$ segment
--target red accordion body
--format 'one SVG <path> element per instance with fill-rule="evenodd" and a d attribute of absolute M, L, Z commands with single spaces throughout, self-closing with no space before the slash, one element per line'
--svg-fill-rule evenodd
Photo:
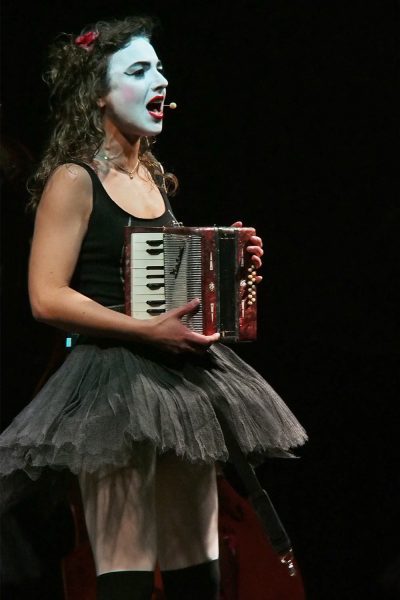
<path fill-rule="evenodd" d="M 257 328 L 256 275 L 250 254 L 245 251 L 254 233 L 253 228 L 211 227 L 169 227 L 155 228 L 125 227 L 126 254 L 125 259 L 125 289 L 126 313 L 136 318 L 146 319 L 185 304 L 196 297 L 200 299 L 200 307 L 196 315 L 182 318 L 188 327 L 207 336 L 219 331 L 222 342 L 255 341 Z"/>

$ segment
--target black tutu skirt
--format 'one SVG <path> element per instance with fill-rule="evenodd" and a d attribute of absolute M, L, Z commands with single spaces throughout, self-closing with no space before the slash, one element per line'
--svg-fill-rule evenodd
<path fill-rule="evenodd" d="M 120 467 L 133 463 L 139 442 L 151 443 L 160 454 L 171 451 L 191 462 L 225 461 L 229 458 L 223 435 L 213 407 L 217 405 L 228 422 L 245 454 L 290 455 L 290 449 L 303 444 L 307 434 L 284 402 L 260 375 L 226 346 L 217 343 L 201 357 L 168 356 L 116 343 L 91 340 L 75 346 L 61 366 L 32 401 L 0 436 L 0 475 L 4 477 L 21 470 L 32 480 L 37 479 L 46 467 L 58 470 L 66 469 L 75 474 L 84 471 L 93 472 L 105 464 Z"/>

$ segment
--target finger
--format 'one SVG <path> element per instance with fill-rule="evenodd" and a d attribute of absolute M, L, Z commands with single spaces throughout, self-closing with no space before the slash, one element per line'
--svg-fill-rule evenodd
<path fill-rule="evenodd" d="M 254 244 L 258 246 L 263 247 L 263 243 L 261 238 L 258 236 L 252 236 L 250 239 L 250 241 Z"/>
<path fill-rule="evenodd" d="M 197 333 L 192 331 L 190 337 L 190 342 L 199 346 L 205 347 L 209 347 L 220 339 L 220 334 L 218 333 L 213 334 L 208 336 L 200 334 Z"/>
<path fill-rule="evenodd" d="M 257 269 L 261 268 L 262 264 L 261 258 L 255 255 L 254 254 L 251 258 L 251 261 L 255 267 Z"/>
<path fill-rule="evenodd" d="M 211 345 L 214 343 L 218 342 L 220 339 L 220 333 L 216 333 L 209 336 L 204 336 L 208 338 L 208 342 L 210 346 Z"/>
<path fill-rule="evenodd" d="M 240 228 L 243 227 L 243 223 L 241 221 L 237 221 L 235 222 L 230 226 L 232 227 L 236 227 Z"/>
<path fill-rule="evenodd" d="M 257 284 L 261 283 L 261 282 L 263 279 L 263 277 L 259 275 L 257 275 L 256 278 L 255 283 Z"/>
<path fill-rule="evenodd" d="M 171 316 L 174 316 L 178 318 L 181 318 L 186 315 L 189 314 L 196 313 L 199 308 L 200 304 L 200 300 L 196 298 L 192 300 L 188 303 L 180 307 L 168 311 Z"/>
<path fill-rule="evenodd" d="M 264 251 L 261 246 L 256 245 L 258 246 L 247 246 L 247 252 L 248 252 L 255 255 L 260 256 L 260 257 L 264 255 Z"/>

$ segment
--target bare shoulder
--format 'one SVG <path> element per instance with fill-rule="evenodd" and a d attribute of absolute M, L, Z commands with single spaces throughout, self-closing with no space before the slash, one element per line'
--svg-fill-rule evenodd
<path fill-rule="evenodd" d="M 73 163 L 67 163 L 57 167 L 50 176 L 45 186 L 39 205 L 39 211 L 47 210 L 65 213 L 72 212 L 88 216 L 92 209 L 92 182 L 89 173 L 80 165 Z"/>
<path fill-rule="evenodd" d="M 59 165 L 52 173 L 48 180 L 47 184 L 57 184 L 57 183 L 70 185 L 74 186 L 91 187 L 91 179 L 89 174 L 85 168 L 78 164 L 74 163 L 64 163 L 66 164 Z"/>

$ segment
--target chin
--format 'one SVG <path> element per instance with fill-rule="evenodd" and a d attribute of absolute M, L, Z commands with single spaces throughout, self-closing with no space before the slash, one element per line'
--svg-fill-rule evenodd
<path fill-rule="evenodd" d="M 153 136 L 157 135 L 162 132 L 163 127 L 163 123 L 158 123 L 150 127 L 146 128 L 147 130 L 145 134 L 144 132 L 144 135 L 149 136 Z"/>
<path fill-rule="evenodd" d="M 159 135 L 162 131 L 162 126 L 157 126 L 159 127 L 144 128 L 139 130 L 135 130 L 134 132 L 130 131 L 127 135 L 128 138 L 147 137 L 155 137 Z"/>
<path fill-rule="evenodd" d="M 163 126 L 163 122 L 158 122 L 148 119 L 144 119 L 140 122 L 135 123 L 126 119 L 119 118 L 114 120 L 114 124 L 127 139 L 131 141 L 134 141 L 141 137 L 153 137 L 158 135 L 162 132 Z"/>

